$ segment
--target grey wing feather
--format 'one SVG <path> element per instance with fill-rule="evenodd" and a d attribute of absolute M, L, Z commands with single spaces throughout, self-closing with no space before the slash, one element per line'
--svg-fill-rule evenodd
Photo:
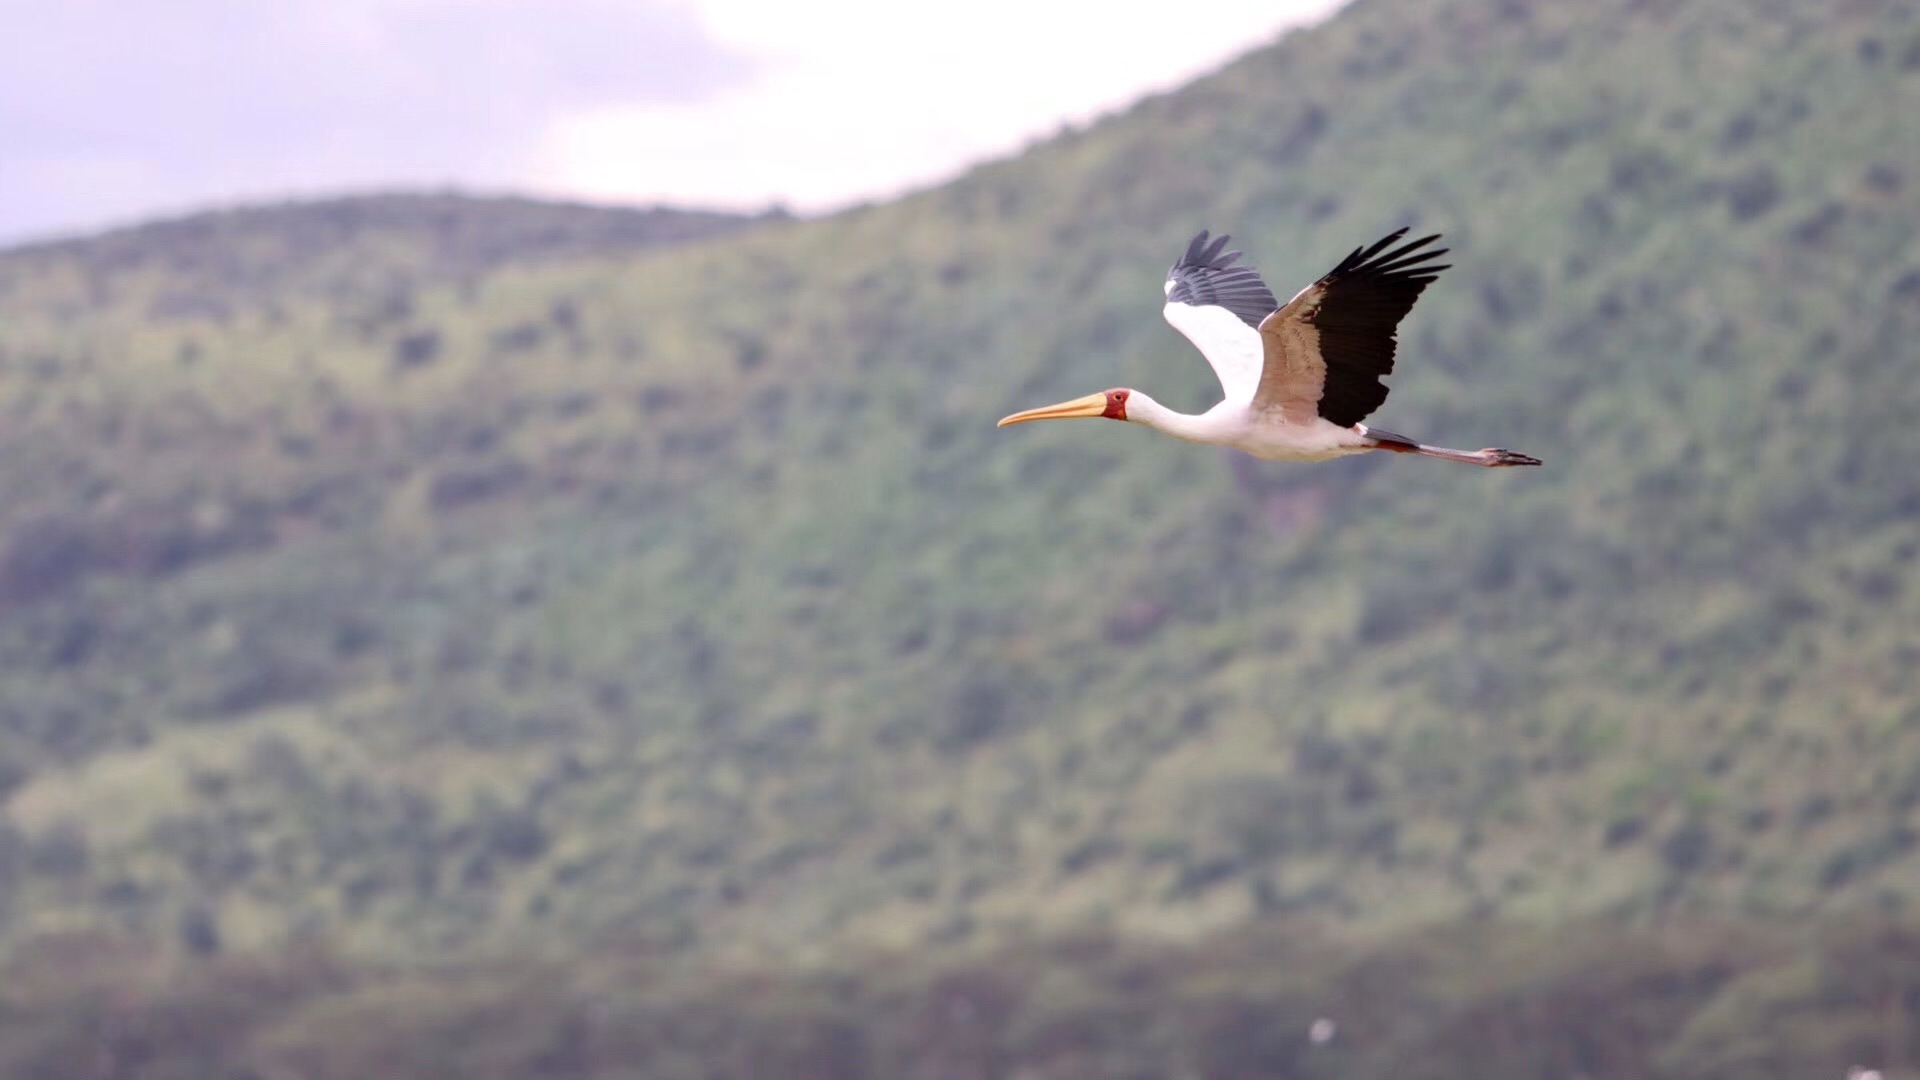
<path fill-rule="evenodd" d="M 1225 234 L 1209 241 L 1209 231 L 1203 230 L 1192 239 L 1184 255 L 1169 270 L 1167 300 L 1171 303 L 1185 303 L 1195 306 L 1215 305 L 1225 308 L 1256 330 L 1262 321 L 1279 307 L 1278 301 L 1254 268 L 1233 265 L 1243 254 L 1238 251 L 1224 251 L 1230 237 Z"/>

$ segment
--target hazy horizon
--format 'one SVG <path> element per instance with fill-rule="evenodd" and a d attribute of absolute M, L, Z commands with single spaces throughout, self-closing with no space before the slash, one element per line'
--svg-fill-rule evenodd
<path fill-rule="evenodd" d="M 925 20 L 867 0 L 843 0 L 797 13 L 763 0 L 616 3 L 576 0 L 535 12 L 496 0 L 457 5 L 429 0 L 375 0 L 277 5 L 270 14 L 216 0 L 196 0 L 164 11 L 95 1 L 38 15 L 0 44 L 0 166 L 12 196 L 0 210 L 0 246 L 45 241 L 235 205 L 391 191 L 435 191 L 743 211 L 780 206 L 807 215 L 904 193 L 1181 83 L 1337 9 L 1339 0 L 1205 0 L 1175 26 L 1149 12 L 1099 12 L 1103 48 L 1064 66 L 1056 61 L 1094 10 L 1084 5 L 976 7 L 924 34 Z"/>

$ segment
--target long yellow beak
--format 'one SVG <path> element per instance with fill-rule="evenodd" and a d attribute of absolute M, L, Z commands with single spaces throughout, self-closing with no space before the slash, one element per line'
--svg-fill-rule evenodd
<path fill-rule="evenodd" d="M 1108 408 L 1108 397 L 1103 391 L 1054 405 L 1022 411 L 1005 417 L 998 421 L 997 427 L 1039 420 L 1073 418 L 1102 417 Z"/>

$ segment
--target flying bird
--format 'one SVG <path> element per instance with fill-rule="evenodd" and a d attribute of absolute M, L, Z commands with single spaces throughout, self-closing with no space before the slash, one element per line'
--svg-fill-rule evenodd
<path fill-rule="evenodd" d="M 1138 423 L 1188 441 L 1228 446 L 1268 460 L 1319 461 L 1372 451 L 1413 454 L 1490 467 L 1538 466 L 1539 459 L 1502 448 L 1465 451 L 1429 445 L 1361 422 L 1389 395 L 1381 379 L 1394 368 L 1396 326 L 1445 266 L 1430 263 L 1448 249 L 1427 249 L 1438 233 L 1394 247 L 1408 232 L 1404 227 L 1371 246 L 1357 249 L 1282 307 L 1254 268 L 1235 265 L 1242 252 L 1225 250 L 1229 237 L 1200 232 L 1173 266 L 1165 283 L 1165 319 L 1201 351 L 1222 383 L 1225 399 L 1198 416 L 1174 411 L 1135 389 L 1119 388 L 1003 417 L 998 426 L 1048 419 L 1099 417 Z"/>

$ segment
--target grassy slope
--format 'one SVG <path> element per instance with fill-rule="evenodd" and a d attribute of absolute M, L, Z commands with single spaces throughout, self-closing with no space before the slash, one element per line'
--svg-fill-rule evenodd
<path fill-rule="evenodd" d="M 776 1080 L 1015 1075 L 1033 1080 L 1135 1080 L 1147 1077 L 1530 1080 L 1544 1076 L 1636 1077 L 1651 1080 L 1767 1080 L 1846 1075 L 1871 1062 L 1889 1080 L 1912 1078 L 1920 1047 L 1911 1003 L 1920 995 L 1920 939 L 1914 925 L 1865 921 L 1793 931 L 1687 920 L 1654 931 L 1607 924 L 1533 928 L 1486 922 L 1434 927 L 1358 947 L 1281 922 L 1237 929 L 1201 945 L 1157 946 L 1085 936 L 961 956 L 842 955 L 831 966 L 751 972 L 690 967 L 642 950 L 607 949 L 557 960 L 400 966 L 343 960 L 314 949 L 185 964 L 113 939 L 43 941 L 13 956 L 0 991 L 0 1076 L 10 1080 L 103 1075 L 202 1080 L 294 1075 L 322 1080 L 398 1075 L 455 1080 L 755 1077 Z M 1311 1040 L 1322 1017 L 1336 1021 L 1331 1039 Z"/>
<path fill-rule="evenodd" d="M 115 270 L 111 243 L 20 252 L 0 260 L 0 792 L 0 921 L 11 933 L 92 920 L 240 944 L 311 933 L 402 952 L 621 934 L 742 952 L 862 940 L 918 945 L 1084 925 L 1183 934 L 1285 910 L 1382 927 L 1475 910 L 1551 920 L 1593 910 L 1849 911 L 1911 903 L 1920 779 L 1915 334 L 1920 328 L 1920 24 L 1903 5 L 1437 3 L 1410 9 L 1364 1 L 1339 19 L 1112 120 L 903 202 L 659 252 L 608 250 L 438 274 L 415 236 L 371 230 L 338 255 L 339 279 L 292 274 L 202 305 L 171 303 L 185 270 L 152 259 Z M 1109 424 L 994 431 L 1003 411 L 1119 383 L 1199 408 L 1210 377 L 1155 311 L 1159 270 L 1194 228 L 1230 228 L 1281 292 L 1389 227 L 1444 229 L 1458 260 L 1410 322 L 1384 426 L 1451 445 L 1510 444 L 1549 462 L 1520 476 L 1402 461 L 1256 467 Z"/>

